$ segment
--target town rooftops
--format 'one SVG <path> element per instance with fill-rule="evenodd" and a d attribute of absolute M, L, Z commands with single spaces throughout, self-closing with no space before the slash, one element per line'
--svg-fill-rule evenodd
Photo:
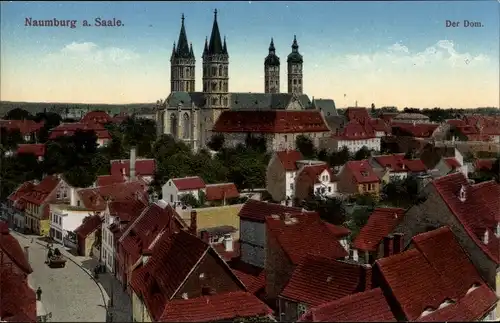
<path fill-rule="evenodd" d="M 450 168 L 455 169 L 460 168 L 461 166 L 461 165 L 455 157 L 447 157 L 445 158 L 444 159 L 445 162 Z"/>
<path fill-rule="evenodd" d="M 373 158 L 377 163 L 383 167 L 389 168 L 391 172 L 422 172 L 426 171 L 426 167 L 422 161 L 418 159 L 406 159 L 404 154 L 393 154 L 391 155 L 385 155 L 373 156 Z"/>
<path fill-rule="evenodd" d="M 380 181 L 380 180 L 373 170 L 373 169 L 367 160 L 362 160 L 360 161 L 350 161 L 346 163 L 344 167 L 353 175 L 354 179 L 358 184 L 375 183 Z"/>
<path fill-rule="evenodd" d="M 435 179 L 432 184 L 451 212 L 463 226 L 470 237 L 483 251 L 488 257 L 498 264 L 500 264 L 500 238 L 496 237 L 492 229 L 496 227 L 500 219 L 500 204 L 499 185 L 493 181 L 472 185 L 470 184 L 462 173 L 458 172 Z M 489 239 L 484 239 L 486 234 Z"/>
<path fill-rule="evenodd" d="M 0 247 L 3 253 L 23 272 L 27 275 L 32 273 L 33 271 L 28 260 L 26 258 L 24 251 L 15 237 L 11 235 L 9 231 L 8 225 L 5 221 L 0 221 Z"/>
<path fill-rule="evenodd" d="M 476 171 L 491 171 L 495 162 L 495 159 L 476 159 L 474 163 L 474 167 Z"/>
<path fill-rule="evenodd" d="M 31 133 L 39 131 L 44 125 L 46 123 L 43 121 L 38 123 L 32 120 L 8 120 L 0 119 L 0 128 L 4 128 L 9 131 L 15 130 L 19 130 L 22 135 L 27 135 Z"/>
<path fill-rule="evenodd" d="M 190 176 L 192 177 L 176 178 L 172 179 L 173 184 L 176 186 L 179 191 L 205 189 L 206 185 L 202 178 L 198 176 Z"/>
<path fill-rule="evenodd" d="M 399 120 L 428 120 L 429 118 L 428 116 L 418 113 L 408 113 L 404 112 L 406 113 L 400 113 L 395 116 L 394 116 L 392 120 L 396 121 Z"/>
<path fill-rule="evenodd" d="M 345 114 L 350 122 L 354 120 L 359 122 L 363 122 L 370 120 L 371 118 L 369 114 L 367 109 L 364 107 L 348 107 L 345 112 Z"/>
<path fill-rule="evenodd" d="M 19 144 L 17 150 L 17 154 L 32 154 L 36 156 L 34 157 L 43 157 L 45 154 L 46 148 L 45 144 Z"/>
<path fill-rule="evenodd" d="M 136 159 L 135 164 L 135 172 L 136 176 L 153 176 L 155 172 L 156 168 L 156 164 L 155 159 Z M 130 159 L 125 159 L 123 160 L 110 160 L 111 166 L 111 175 L 116 176 L 124 176 L 122 175 L 130 176 Z"/>
<path fill-rule="evenodd" d="M 339 299 L 314 307 L 308 311 L 300 318 L 298 322 L 397 322 L 384 296 L 383 291 L 379 288 L 349 295 Z"/>
<path fill-rule="evenodd" d="M 76 235 L 80 237 L 85 238 L 92 233 L 99 229 L 101 225 L 103 220 L 101 216 L 96 214 L 85 218 L 81 225 L 77 228 L 75 230 Z"/>
<path fill-rule="evenodd" d="M 303 156 L 301 152 L 296 150 L 285 150 L 283 151 L 277 151 L 276 154 L 277 157 L 283 166 L 286 172 L 287 171 L 295 171 L 298 169 L 297 165 L 297 161 L 302 160 Z"/>
<path fill-rule="evenodd" d="M 33 189 L 22 196 L 22 199 L 28 202 L 39 206 L 43 204 L 46 200 L 49 195 L 57 186 L 61 180 L 55 175 L 50 175 L 45 177 L 36 185 L 35 185 Z"/>
<path fill-rule="evenodd" d="M 305 165 L 300 171 L 298 175 L 299 177 L 297 181 L 298 181 L 298 185 L 300 185 L 300 181 L 304 178 L 308 178 L 312 184 L 318 184 L 322 182 L 320 178 L 320 175 L 325 171 L 328 173 L 329 177 L 329 182 L 333 182 L 338 180 L 337 179 L 336 177 L 330 169 L 327 163 L 324 164 L 310 165 Z"/>
<path fill-rule="evenodd" d="M 431 137 L 434 132 L 438 127 L 439 125 L 435 124 L 421 123 L 394 122 L 393 122 L 392 125 L 394 135 L 406 135 L 419 138 L 427 138 Z M 400 129 L 398 134 L 398 132 L 394 132 L 394 128 Z"/>
<path fill-rule="evenodd" d="M 266 282 L 266 277 L 264 269 L 241 261 L 240 259 L 236 259 L 228 262 L 228 264 L 233 271 L 239 279 L 246 287 L 248 291 L 254 294 L 258 294 L 259 292 L 264 291 L 265 286 Z"/>
<path fill-rule="evenodd" d="M 372 269 L 370 265 L 363 265 L 356 263 L 351 263 L 314 255 L 306 255 L 294 271 L 290 280 L 280 295 L 282 297 L 298 303 L 306 304 L 308 307 L 320 305 L 343 297 L 355 293 L 371 289 L 372 281 Z"/>
<path fill-rule="evenodd" d="M 26 278 L 22 275 L 3 266 L 4 267 L 0 268 L 1 274 L 0 287 L 2 291 L 0 302 L 0 315 L 3 322 L 26 322 L 33 323 L 37 322 L 36 298 L 35 291 L 29 286 Z"/>
<path fill-rule="evenodd" d="M 217 184 L 207 184 L 205 188 L 206 188 L 205 199 L 207 201 L 220 201 L 228 199 L 238 198 L 240 195 L 234 183 L 219 183 Z"/>
<path fill-rule="evenodd" d="M 148 203 L 146 203 L 141 199 L 128 199 L 130 200 L 113 201 L 109 203 L 109 212 L 111 216 L 115 216 L 119 218 L 120 222 L 129 222 L 136 219 L 142 212 L 146 208 Z"/>
<path fill-rule="evenodd" d="M 63 123 L 58 126 L 52 129 L 49 136 L 49 139 L 54 139 L 60 136 L 70 136 L 74 135 L 76 131 L 94 131 L 96 134 L 98 139 L 111 139 L 111 136 L 107 129 L 100 124 L 94 123 Z"/>
<path fill-rule="evenodd" d="M 279 204 L 272 203 L 250 199 L 245 202 L 238 215 L 241 219 L 260 222 L 265 222 L 267 216 L 270 216 L 274 214 L 279 215 L 283 215 L 284 213 L 303 214 L 313 213 L 315 212 L 306 211 L 301 208 L 295 207 L 290 207 Z"/>
<path fill-rule="evenodd" d="M 369 217 L 367 223 L 363 226 L 353 242 L 353 248 L 364 251 L 376 251 L 383 238 L 392 232 L 401 221 L 405 214 L 405 210 L 400 208 L 376 208 Z"/>
<path fill-rule="evenodd" d="M 336 138 L 338 140 L 364 140 L 376 137 L 374 130 L 371 126 L 359 123 L 359 122 L 355 120 L 350 122 L 346 125 L 345 125 L 343 129 L 333 134 L 332 133 L 332 138 Z"/>
<path fill-rule="evenodd" d="M 257 113 L 253 111 L 224 111 L 217 120 L 213 128 L 213 132 L 228 133 L 296 133 L 321 132 L 328 132 L 329 130 L 322 116 L 320 111 L 316 110 L 296 111 L 268 111 L 270 110 Z"/>
<path fill-rule="evenodd" d="M 90 111 L 81 118 L 80 122 L 83 123 L 92 123 L 105 124 L 110 123 L 113 121 L 111 117 L 106 112 L 102 111 Z"/>
<path fill-rule="evenodd" d="M 435 315 L 439 317 L 440 313 L 445 313 L 450 310 L 463 321 L 474 321 L 481 320 L 492 308 L 497 303 L 497 298 L 493 290 L 488 287 L 458 242 L 450 229 L 446 227 L 438 229 L 415 236 L 412 240 L 415 248 L 389 257 L 376 260 L 377 265 L 390 292 L 408 321 L 422 320 L 426 321 L 428 316 Z M 462 308 L 458 307 L 448 309 L 448 307 L 461 302 L 471 304 L 473 316 L 462 315 Z M 470 293 L 479 288 L 483 290 L 479 293 Z"/>
<path fill-rule="evenodd" d="M 321 219 L 317 213 L 304 214 L 297 214 L 273 215 L 266 217 L 266 225 L 269 238 L 274 238 L 279 246 L 285 253 L 291 262 L 297 266 L 307 254 L 311 254 L 336 259 L 343 258 L 349 254 L 346 251 L 335 236 Z M 316 238 L 321 236 L 321 240 Z"/>
<path fill-rule="evenodd" d="M 130 182 L 116 183 L 115 184 L 104 186 L 100 186 L 96 188 L 88 188 L 76 190 L 79 196 L 84 208 L 96 211 L 103 211 L 106 207 L 106 200 L 142 199 L 144 201 L 148 201 L 148 196 L 145 184 L 139 181 L 134 181 Z"/>
<path fill-rule="evenodd" d="M 23 196 L 34 189 L 35 185 L 33 182 L 29 181 L 22 183 L 15 191 L 14 191 L 9 195 L 8 200 L 15 202 L 17 201 Z"/>
<path fill-rule="evenodd" d="M 97 186 L 105 186 L 119 183 L 123 183 L 125 182 L 125 178 L 121 174 L 119 175 L 104 175 L 98 176 L 96 182 Z"/>

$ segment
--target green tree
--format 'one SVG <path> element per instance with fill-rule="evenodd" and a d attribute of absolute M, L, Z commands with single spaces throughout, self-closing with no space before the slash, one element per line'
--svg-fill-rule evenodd
<path fill-rule="evenodd" d="M 369 193 L 365 193 L 363 194 L 358 194 L 356 197 L 356 204 L 373 208 L 377 203 L 377 199 L 375 195 Z"/>
<path fill-rule="evenodd" d="M 303 135 L 299 135 L 296 139 L 296 144 L 297 150 L 301 152 L 304 157 L 308 159 L 314 159 L 316 155 L 316 150 L 312 141 L 309 137 Z"/>
<path fill-rule="evenodd" d="M 362 160 L 366 159 L 371 156 L 371 152 L 366 146 L 362 146 L 354 155 L 354 160 Z"/>
<path fill-rule="evenodd" d="M 37 142 L 44 143 L 48 141 L 50 130 L 60 125 L 62 119 L 60 115 L 56 113 L 44 111 L 44 112 L 35 114 L 34 121 L 39 122 L 44 122 L 44 126 L 40 130 L 37 135 Z"/>
<path fill-rule="evenodd" d="M 26 119 L 27 120 L 31 120 L 33 117 L 29 112 L 23 109 L 19 108 L 15 108 L 11 110 L 7 112 L 7 113 L 4 117 L 4 119 L 9 120 L 22 120 Z"/>
<path fill-rule="evenodd" d="M 372 209 L 365 207 L 357 207 L 347 218 L 347 222 L 346 220 L 347 227 L 351 230 L 351 234 L 349 238 L 352 240 L 358 235 L 361 229 L 365 226 L 368 221 L 369 218 L 372 211 Z"/>
<path fill-rule="evenodd" d="M 137 154 L 140 156 L 146 156 L 148 157 L 152 155 L 151 149 L 152 149 L 151 144 L 155 141 L 156 137 L 156 124 L 154 120 L 139 118 L 132 117 L 128 117 L 121 123 L 120 128 L 124 134 L 124 143 L 128 150 L 129 148 L 134 146 L 137 147 Z"/>
<path fill-rule="evenodd" d="M 17 145 L 24 142 L 21 132 L 17 129 L 15 129 L 9 130 L 1 126 L 0 131 L 1 131 L 0 136 L 1 144 L 3 148 L 4 152 L 16 149 Z"/>
<path fill-rule="evenodd" d="M 207 145 L 210 149 L 214 151 L 218 151 L 224 147 L 225 140 L 225 136 L 222 134 L 215 134 L 217 135 L 213 135 Z"/>
<path fill-rule="evenodd" d="M 329 165 L 333 167 L 334 166 L 339 166 L 343 165 L 348 162 L 351 158 L 351 154 L 346 146 L 343 146 L 341 150 L 336 152 L 332 152 L 329 157 Z"/>
<path fill-rule="evenodd" d="M 246 148 L 263 153 L 267 150 L 267 143 L 265 137 L 257 136 L 255 136 L 249 133 L 246 138 L 245 141 Z"/>
<path fill-rule="evenodd" d="M 318 157 L 317 155 L 318 160 L 325 161 L 323 162 L 328 162 L 330 157 L 327 151 L 323 149 L 318 152 Z"/>
<path fill-rule="evenodd" d="M 180 199 L 180 200 L 183 204 L 194 208 L 198 208 L 200 205 L 199 201 L 198 200 L 194 195 L 190 194 L 184 194 Z"/>
<path fill-rule="evenodd" d="M 310 197 L 304 201 L 303 200 L 302 206 L 308 210 L 314 211 L 318 212 L 318 213 L 323 220 L 332 224 L 339 225 L 343 224 L 346 219 L 346 213 L 343 202 L 337 198 L 332 198 L 328 197 L 323 199 L 318 197 Z"/>

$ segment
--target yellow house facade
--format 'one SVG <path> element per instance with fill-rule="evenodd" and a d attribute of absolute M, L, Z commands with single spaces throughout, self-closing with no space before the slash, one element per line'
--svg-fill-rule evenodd
<path fill-rule="evenodd" d="M 149 313 L 142 299 L 132 290 L 132 311 L 133 321 L 136 322 L 153 322 Z"/>

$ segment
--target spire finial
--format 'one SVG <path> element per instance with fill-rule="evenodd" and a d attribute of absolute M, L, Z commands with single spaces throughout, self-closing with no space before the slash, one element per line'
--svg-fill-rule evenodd
<path fill-rule="evenodd" d="M 183 13 L 182 12 L 181 21 L 182 19 L 182 24 L 184 24 L 185 17 Z"/>
<path fill-rule="evenodd" d="M 294 35 L 294 41 L 296 41 L 296 35 Z"/>
<path fill-rule="evenodd" d="M 215 9 L 214 12 L 214 18 L 217 19 L 217 9 Z"/>

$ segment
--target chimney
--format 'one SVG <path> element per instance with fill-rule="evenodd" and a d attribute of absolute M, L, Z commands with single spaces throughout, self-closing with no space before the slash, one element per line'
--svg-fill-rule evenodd
<path fill-rule="evenodd" d="M 142 261 L 143 265 L 145 265 L 149 259 L 152 254 L 151 250 L 147 249 L 144 249 L 142 252 Z"/>
<path fill-rule="evenodd" d="M 234 251 L 233 250 L 233 240 L 231 235 L 230 234 L 226 234 L 224 237 L 224 241 L 225 251 L 230 252 Z"/>
<path fill-rule="evenodd" d="M 362 266 L 359 289 L 360 292 L 370 290 L 372 287 L 372 266 L 369 264 L 364 264 L 360 265 Z"/>
<path fill-rule="evenodd" d="M 192 234 L 196 236 L 197 234 L 197 214 L 196 210 L 192 210 L 190 214 L 190 227 L 189 229 Z"/>
<path fill-rule="evenodd" d="M 24 249 L 25 256 L 27 261 L 29 262 L 29 246 L 25 246 Z"/>
<path fill-rule="evenodd" d="M 77 206 L 77 191 L 74 187 L 70 187 L 70 206 L 74 206 L 73 207 Z"/>
<path fill-rule="evenodd" d="M 129 180 L 132 181 L 136 179 L 135 176 L 136 157 L 136 147 L 132 147 L 130 151 L 130 176 Z"/>
<path fill-rule="evenodd" d="M 402 233 L 396 233 L 394 234 L 393 243 L 393 254 L 401 253 L 403 251 L 404 247 L 404 234 Z"/>
<path fill-rule="evenodd" d="M 383 251 L 384 249 L 383 257 L 388 257 L 392 255 L 393 251 L 393 243 L 394 237 L 391 235 L 389 235 L 383 238 Z"/>
<path fill-rule="evenodd" d="M 208 244 L 209 244 L 210 235 L 208 231 L 203 230 L 203 231 L 200 232 L 201 238 L 202 241 Z"/>

